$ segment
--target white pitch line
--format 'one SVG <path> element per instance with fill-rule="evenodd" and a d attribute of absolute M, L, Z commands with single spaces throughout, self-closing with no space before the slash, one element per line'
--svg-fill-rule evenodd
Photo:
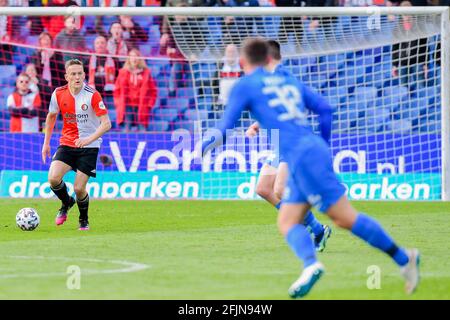
<path fill-rule="evenodd" d="M 81 273 L 86 275 L 99 274 L 127 273 L 141 271 L 147 269 L 151 267 L 150 265 L 122 260 L 108 260 L 102 259 L 80 258 L 55 257 L 35 256 L 0 256 L 0 258 L 20 259 L 35 260 L 50 260 L 73 261 L 74 263 L 82 261 L 84 262 L 107 263 L 125 266 L 125 268 L 117 269 L 111 269 L 95 270 L 89 269 L 84 271 L 81 268 Z M 25 277 L 44 277 L 63 276 L 67 276 L 67 273 L 63 272 L 55 272 L 51 273 L 34 273 L 12 274 L 0 274 L 0 279 L 5 279 Z"/>

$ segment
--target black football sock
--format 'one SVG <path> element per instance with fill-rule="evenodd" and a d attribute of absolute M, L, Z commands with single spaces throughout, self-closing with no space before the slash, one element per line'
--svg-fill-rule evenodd
<path fill-rule="evenodd" d="M 80 215 L 79 218 L 81 220 L 88 220 L 88 216 L 89 200 L 89 196 L 88 193 L 84 199 L 77 199 L 77 203 L 79 210 Z"/>
<path fill-rule="evenodd" d="M 65 207 L 69 206 L 70 202 L 70 197 L 67 191 L 67 187 L 64 181 L 61 181 L 60 184 L 54 187 L 51 187 L 51 189 L 55 194 L 62 202 Z"/>

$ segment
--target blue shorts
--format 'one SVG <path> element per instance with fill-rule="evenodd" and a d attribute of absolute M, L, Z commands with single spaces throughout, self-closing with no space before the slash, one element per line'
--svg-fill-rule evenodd
<path fill-rule="evenodd" d="M 308 203 L 324 213 L 341 198 L 345 194 L 346 190 L 339 180 L 333 170 L 331 154 L 328 146 L 324 140 L 317 136 L 310 142 L 306 148 L 303 147 L 296 152 L 295 151 L 290 154 L 288 163 L 289 171 L 289 175 L 287 184 L 283 198 L 283 203 Z"/>
<path fill-rule="evenodd" d="M 281 154 L 273 152 L 270 156 L 268 156 L 265 162 L 265 164 L 267 164 L 275 168 L 277 168 L 281 162 L 286 162 Z"/>

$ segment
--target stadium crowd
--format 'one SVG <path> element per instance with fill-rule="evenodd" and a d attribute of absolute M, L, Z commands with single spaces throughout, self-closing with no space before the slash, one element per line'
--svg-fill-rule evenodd
<path fill-rule="evenodd" d="M 51 95 L 55 88 L 64 84 L 64 62 L 75 57 L 84 62 L 87 83 L 101 93 L 110 112 L 114 130 L 125 132 L 134 131 L 164 131 L 181 127 L 190 128 L 193 120 L 207 120 L 226 104 L 226 99 L 231 86 L 241 75 L 236 44 L 233 38 L 237 28 L 252 30 L 260 18 L 244 18 L 224 17 L 220 22 L 220 35 L 225 47 L 222 60 L 218 63 L 189 62 L 177 46 L 167 18 L 156 17 L 102 16 L 95 17 L 53 16 L 0 16 L 0 130 L 15 132 L 37 132 L 42 130 Z M 431 1 L 423 0 L 400 1 L 370 0 L 286 0 L 171 0 L 167 1 L 143 0 L 40 0 L 34 1 L 0 0 L 0 6 L 191 6 L 241 6 L 246 7 L 269 6 L 297 7 L 306 6 L 343 6 L 450 5 L 450 0 Z M 428 87 L 429 74 L 439 69 L 439 47 L 434 48 L 435 55 L 429 59 L 427 39 L 420 39 L 413 42 L 399 43 L 379 54 L 389 55 L 390 77 L 384 74 L 377 90 L 383 92 L 388 79 L 389 85 L 395 84 L 398 96 L 407 95 L 416 99 L 424 95 L 420 89 Z M 304 42 L 308 34 L 319 29 L 326 19 L 291 18 L 278 21 L 280 30 L 295 23 L 293 38 L 280 39 L 284 46 L 283 40 L 299 44 Z M 345 85 L 345 101 L 339 97 L 337 104 L 348 106 L 357 99 L 358 88 L 361 84 L 357 79 L 355 83 Z M 315 57 L 303 66 L 304 60 L 289 63 L 307 73 L 322 64 L 324 57 Z M 325 94 L 338 89 L 323 78 L 314 86 Z M 209 23 L 204 19 L 190 20 L 186 17 L 174 17 L 172 22 L 181 26 L 196 23 Z M 401 21 L 403 29 L 413 28 L 410 21 Z M 336 75 L 343 71 L 341 61 L 337 61 Z M 381 94 L 374 92 L 374 99 Z M 357 118 L 355 123 L 347 126 L 356 126 Z"/>

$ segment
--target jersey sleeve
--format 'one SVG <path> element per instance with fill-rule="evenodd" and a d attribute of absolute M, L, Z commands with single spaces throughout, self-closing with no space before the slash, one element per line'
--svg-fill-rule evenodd
<path fill-rule="evenodd" d="M 51 97 L 49 108 L 49 112 L 52 113 L 58 113 L 60 110 L 57 100 L 56 93 L 56 91 L 54 91 Z"/>
<path fill-rule="evenodd" d="M 10 94 L 7 99 L 7 106 L 8 108 L 12 108 L 16 107 L 13 95 L 11 94 Z"/>
<path fill-rule="evenodd" d="M 106 115 L 108 112 L 106 107 L 102 99 L 100 94 L 96 91 L 93 95 L 91 100 L 91 104 L 96 115 L 99 116 Z"/>
<path fill-rule="evenodd" d="M 243 81 L 239 81 L 232 89 L 230 93 L 224 114 L 218 128 L 221 132 L 224 138 L 227 130 L 228 129 L 234 128 L 235 124 L 239 119 L 242 112 L 248 108 L 250 100 L 250 96 L 249 92 L 252 92 L 252 90 L 247 83 Z"/>
<path fill-rule="evenodd" d="M 331 105 L 326 101 L 326 99 L 319 94 L 314 92 L 306 86 L 301 85 L 301 91 L 303 95 L 303 99 L 306 107 L 310 110 L 319 115 L 319 120 L 321 136 L 328 144 L 331 136 L 332 122 L 332 117 L 333 109 Z"/>
<path fill-rule="evenodd" d="M 41 99 L 39 93 L 37 93 L 34 99 L 33 104 L 34 108 L 37 109 L 41 107 Z"/>
<path fill-rule="evenodd" d="M 202 153 L 204 156 L 206 152 L 212 149 L 217 146 L 221 143 L 225 143 L 226 135 L 226 131 L 229 129 L 234 128 L 235 124 L 239 119 L 242 112 L 248 108 L 250 104 L 250 95 L 251 89 L 247 83 L 243 81 L 240 81 L 235 84 L 230 93 L 224 114 L 217 128 L 219 130 L 221 137 L 215 137 L 213 141 L 209 140 L 204 142 L 202 145 Z"/>

